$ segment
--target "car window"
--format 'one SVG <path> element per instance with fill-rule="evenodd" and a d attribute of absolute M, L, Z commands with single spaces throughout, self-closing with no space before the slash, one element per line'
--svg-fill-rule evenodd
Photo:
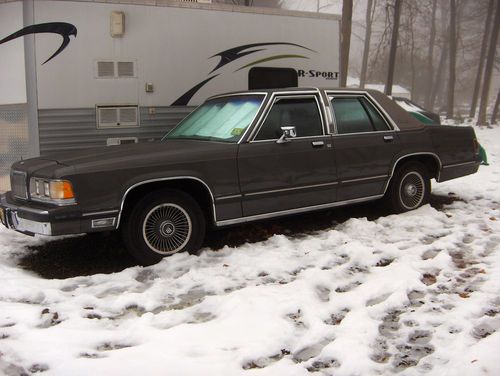
<path fill-rule="evenodd" d="M 376 131 L 384 131 L 389 130 L 389 128 L 384 120 L 380 114 L 366 98 L 360 98 L 360 99 L 368 113 L 371 120 Z"/>
<path fill-rule="evenodd" d="M 386 123 L 380 115 L 366 99 L 361 97 L 352 97 L 350 98 L 332 98 L 331 101 L 335 117 L 338 133 L 341 134 L 358 133 L 380 131 L 388 130 Z"/>
<path fill-rule="evenodd" d="M 254 140 L 269 140 L 281 138 L 282 132 L 281 127 L 286 126 L 294 126 L 296 129 L 297 137 L 305 137 L 323 135 L 322 124 L 318 106 L 315 97 L 309 97 L 305 98 L 288 98 L 278 99 L 273 105 L 257 135 Z"/>
<path fill-rule="evenodd" d="M 196 109 L 175 128 L 162 139 L 191 139 L 212 141 L 229 142 L 235 143 L 239 141 L 247 127 L 249 126 L 257 113 L 264 99 L 264 95 L 238 95 L 234 96 L 227 96 L 207 100 L 205 103 Z"/>

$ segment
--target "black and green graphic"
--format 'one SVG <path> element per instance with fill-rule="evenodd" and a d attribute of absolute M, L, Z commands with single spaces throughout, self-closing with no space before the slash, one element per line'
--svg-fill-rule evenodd
<path fill-rule="evenodd" d="M 245 56 L 266 50 L 266 48 L 261 48 L 259 47 L 278 46 L 291 46 L 300 48 L 312 52 L 317 52 L 313 50 L 298 44 L 286 42 L 267 42 L 263 43 L 258 43 L 242 45 L 217 53 L 209 58 L 219 57 L 220 59 L 217 65 L 209 74 L 211 74 L 219 70 L 223 67 Z M 194 86 L 172 103 L 173 106 L 183 106 L 187 105 L 194 95 L 207 83 L 220 74 L 216 74 L 211 76 L 203 81 Z M 266 62 L 284 59 L 296 58 L 309 59 L 307 56 L 296 54 L 278 54 L 280 55 L 275 55 L 253 61 L 235 70 L 235 72 Z"/>

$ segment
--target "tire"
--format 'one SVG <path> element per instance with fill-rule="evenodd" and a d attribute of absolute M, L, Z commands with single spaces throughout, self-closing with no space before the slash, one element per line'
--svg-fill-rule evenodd
<path fill-rule="evenodd" d="M 399 167 L 393 176 L 388 190 L 388 194 L 387 198 L 392 210 L 396 213 L 400 213 L 414 210 L 423 205 L 427 204 L 429 201 L 431 186 L 429 174 L 426 168 L 422 163 L 416 162 L 408 162 Z"/>
<path fill-rule="evenodd" d="M 157 263 L 165 257 L 176 253 L 185 251 L 196 255 L 203 243 L 206 228 L 205 219 L 202 211 L 197 202 L 190 196 L 180 191 L 172 190 L 159 190 L 148 194 L 137 202 L 126 218 L 122 227 L 122 237 L 126 247 L 135 259 L 142 265 L 151 265 Z"/>

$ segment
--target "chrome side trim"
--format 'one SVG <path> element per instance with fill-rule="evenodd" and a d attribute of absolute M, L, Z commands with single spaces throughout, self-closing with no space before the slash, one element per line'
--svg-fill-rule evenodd
<path fill-rule="evenodd" d="M 378 176 L 374 176 L 363 178 L 354 179 L 346 180 L 341 181 L 342 184 L 354 182 L 359 182 L 369 180 L 374 180 L 379 179 L 386 178 L 389 176 L 387 175 L 380 175 Z"/>
<path fill-rule="evenodd" d="M 469 162 L 457 163 L 444 166 L 442 166 L 443 169 L 456 167 L 468 165 L 475 164 L 478 162 L 472 161 Z"/>
<path fill-rule="evenodd" d="M 243 196 L 240 194 L 236 194 L 238 195 L 233 195 L 217 197 L 214 199 L 217 201 L 221 201 L 233 199 L 237 198 L 241 198 Z"/>
<path fill-rule="evenodd" d="M 215 223 L 217 222 L 216 217 L 216 213 L 214 196 L 209 186 L 204 181 L 199 178 L 191 176 L 175 176 L 177 177 L 160 178 L 154 179 L 150 179 L 143 181 L 137 183 L 129 187 L 125 192 L 122 198 L 119 211 L 118 218 L 116 224 L 116 229 L 118 229 L 121 221 L 121 216 L 123 212 L 123 209 L 126 197 L 130 191 L 139 186 L 150 183 L 154 182 L 175 180 L 188 179 L 195 180 L 203 184 L 210 194 L 212 202 L 213 218 Z"/>
<path fill-rule="evenodd" d="M 394 164 L 393 165 L 392 170 L 389 176 L 389 178 L 384 188 L 384 195 L 386 192 L 388 187 L 394 173 L 396 167 L 399 162 L 400 161 L 405 158 L 412 156 L 421 155 L 430 155 L 434 157 L 437 161 L 439 165 L 438 172 L 438 173 L 435 180 L 439 182 L 440 178 L 440 172 L 442 169 L 442 163 L 438 155 L 434 153 L 430 152 L 419 152 L 415 153 L 412 153 L 404 155 L 398 158 Z"/>
<path fill-rule="evenodd" d="M 82 216 L 85 217 L 92 216 L 103 215 L 110 214 L 114 214 L 119 212 L 119 210 L 109 210 L 105 211 L 101 211 L 93 212 L 83 213 Z"/>
<path fill-rule="evenodd" d="M 375 200 L 383 197 L 383 194 L 379 195 L 337 202 L 306 207 L 299 208 L 275 212 L 267 213 L 251 216 L 221 221 L 216 222 L 216 226 L 220 227 L 235 224 L 242 223 L 264 219 L 300 213 L 329 208 L 351 204 Z"/>
<path fill-rule="evenodd" d="M 329 183 L 325 183 L 313 185 L 304 186 L 288 188 L 272 190 L 255 192 L 249 193 L 244 194 L 245 197 L 261 195 L 265 194 L 282 192 L 312 188 L 327 186 L 332 186 L 340 184 L 337 182 L 331 182 Z"/>

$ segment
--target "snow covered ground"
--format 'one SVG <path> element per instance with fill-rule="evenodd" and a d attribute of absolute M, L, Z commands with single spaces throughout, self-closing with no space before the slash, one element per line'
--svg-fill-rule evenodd
<path fill-rule="evenodd" d="M 182 254 L 175 255 L 152 267 L 130 267 L 120 272 L 60 279 L 46 279 L 19 266 L 19 260 L 32 250 L 27 248 L 54 241 L 48 238 L 32 238 L 1 229 L 0 234 L 0 374 L 13 375 L 35 373 L 55 375 L 306 375 L 313 374 L 346 375 L 373 375 L 398 373 L 404 375 L 500 375 L 500 149 L 500 133 L 498 129 L 475 130 L 489 153 L 490 166 L 481 168 L 478 174 L 434 186 L 434 194 L 453 198 L 439 210 L 430 206 L 402 215 L 383 216 L 377 219 L 353 218 L 312 233 L 276 235 L 265 241 L 214 251 L 206 248 L 199 257 Z"/>

